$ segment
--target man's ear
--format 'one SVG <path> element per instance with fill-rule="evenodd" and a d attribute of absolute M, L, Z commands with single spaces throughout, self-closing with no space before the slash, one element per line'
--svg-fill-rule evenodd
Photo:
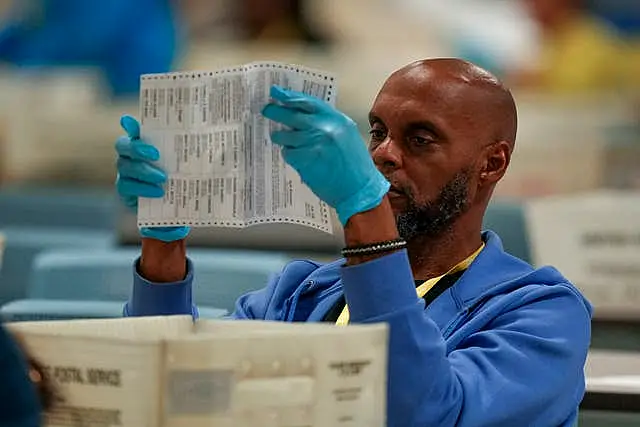
<path fill-rule="evenodd" d="M 500 141 L 485 147 L 483 163 L 480 172 L 480 184 L 496 184 L 505 174 L 510 162 L 512 149 L 511 144 L 506 141 Z"/>

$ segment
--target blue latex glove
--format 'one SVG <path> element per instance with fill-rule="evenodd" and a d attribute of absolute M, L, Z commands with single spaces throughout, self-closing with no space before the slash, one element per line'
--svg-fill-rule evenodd
<path fill-rule="evenodd" d="M 286 126 L 291 129 L 272 132 L 271 141 L 282 147 L 283 159 L 299 173 L 303 181 L 317 196 L 335 209 L 342 224 L 345 225 L 351 216 L 378 207 L 391 185 L 377 169 L 362 139 L 356 124 L 350 118 L 323 101 L 301 93 L 286 90 L 274 85 L 269 92 L 274 102 L 267 105 L 262 112 L 265 117 Z"/>
<path fill-rule="evenodd" d="M 123 116 L 120 122 L 127 135 L 119 137 L 116 143 L 116 150 L 118 154 L 116 188 L 123 203 L 135 212 L 137 209 L 139 197 L 154 198 L 160 198 L 164 196 L 163 186 L 167 178 L 165 173 L 151 163 L 159 160 L 159 151 L 152 145 L 146 143 L 140 139 L 140 127 L 138 121 L 130 116 Z M 189 233 L 190 227 L 179 226 L 181 227 L 142 227 L 140 231 L 142 236 L 168 242 L 184 239 Z"/>

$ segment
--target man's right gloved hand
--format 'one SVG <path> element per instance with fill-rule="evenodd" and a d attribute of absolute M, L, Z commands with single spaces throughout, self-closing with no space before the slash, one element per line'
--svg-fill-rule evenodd
<path fill-rule="evenodd" d="M 166 173 L 152 163 L 159 159 L 159 151 L 153 146 L 140 139 L 140 127 L 138 121 L 130 116 L 122 116 L 120 123 L 127 135 L 118 138 L 115 147 L 118 154 L 116 188 L 123 203 L 137 213 L 138 197 L 153 198 L 160 198 L 164 196 L 163 184 L 167 181 Z M 143 237 L 152 238 L 166 242 L 170 242 L 184 239 L 189 233 L 190 227 L 179 226 L 181 227 L 141 227 L 140 232 Z"/>

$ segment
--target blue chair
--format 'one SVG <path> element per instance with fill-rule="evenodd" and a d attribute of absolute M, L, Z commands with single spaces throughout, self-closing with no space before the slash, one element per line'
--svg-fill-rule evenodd
<path fill-rule="evenodd" d="M 104 318 L 118 318 L 122 316 L 124 302 L 120 301 L 82 301 L 26 299 L 11 302 L 0 307 L 0 318 L 5 322 L 30 321 L 59 320 L 87 319 Z M 199 313 L 201 318 L 212 319 L 220 318 L 227 314 L 227 310 L 216 309 L 204 307 L 199 307 Z"/>
<path fill-rule="evenodd" d="M 8 227 L 0 230 L 5 235 L 6 245 L 0 275 L 0 304 L 9 301 L 26 297 L 32 262 L 37 254 L 45 250 L 55 248 L 82 248 L 81 251 L 94 250 L 113 246 L 115 239 L 112 232 L 70 228 L 18 227 Z"/>
<path fill-rule="evenodd" d="M 507 252 L 531 264 L 532 260 L 531 251 L 528 239 L 528 233 L 524 213 L 524 208 L 523 203 L 517 200 L 501 199 L 495 199 L 489 206 L 484 218 L 483 228 L 495 231 L 500 237 Z"/>
<path fill-rule="evenodd" d="M 117 203 L 115 193 L 111 191 L 89 190 L 54 188 L 25 188 L 18 186 L 0 188 L 0 227 L 11 226 L 25 226 L 66 227 L 111 230 L 115 229 L 117 217 Z"/>
<path fill-rule="evenodd" d="M 97 301 L 40 300 L 35 300 L 27 299 L 14 301 L 4 305 L 0 309 L 0 315 L 4 322 L 49 320 L 61 320 L 91 318 L 116 318 L 122 316 L 123 303 L 119 302 Z"/>
<path fill-rule="evenodd" d="M 133 262 L 140 253 L 139 249 L 113 249 L 88 251 L 80 250 L 53 250 L 39 255 L 34 262 L 28 293 L 29 299 L 50 299 L 118 301 L 127 300 L 130 295 L 133 278 Z M 261 288 L 265 285 L 271 275 L 279 272 L 289 259 L 283 255 L 276 253 L 234 250 L 193 250 L 188 253 L 195 267 L 194 299 L 199 306 L 219 308 L 232 311 L 237 297 L 246 292 Z"/>

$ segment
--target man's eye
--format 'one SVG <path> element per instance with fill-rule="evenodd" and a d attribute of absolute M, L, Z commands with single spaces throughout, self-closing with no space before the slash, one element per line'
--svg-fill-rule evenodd
<path fill-rule="evenodd" d="M 369 132 L 370 136 L 370 139 L 373 141 L 379 141 L 384 139 L 385 137 L 385 132 L 379 129 L 371 129 Z"/>
<path fill-rule="evenodd" d="M 419 136 L 414 136 L 409 138 L 409 142 L 413 145 L 418 146 L 423 146 L 428 145 L 434 142 L 435 141 L 431 138 L 427 138 Z"/>

